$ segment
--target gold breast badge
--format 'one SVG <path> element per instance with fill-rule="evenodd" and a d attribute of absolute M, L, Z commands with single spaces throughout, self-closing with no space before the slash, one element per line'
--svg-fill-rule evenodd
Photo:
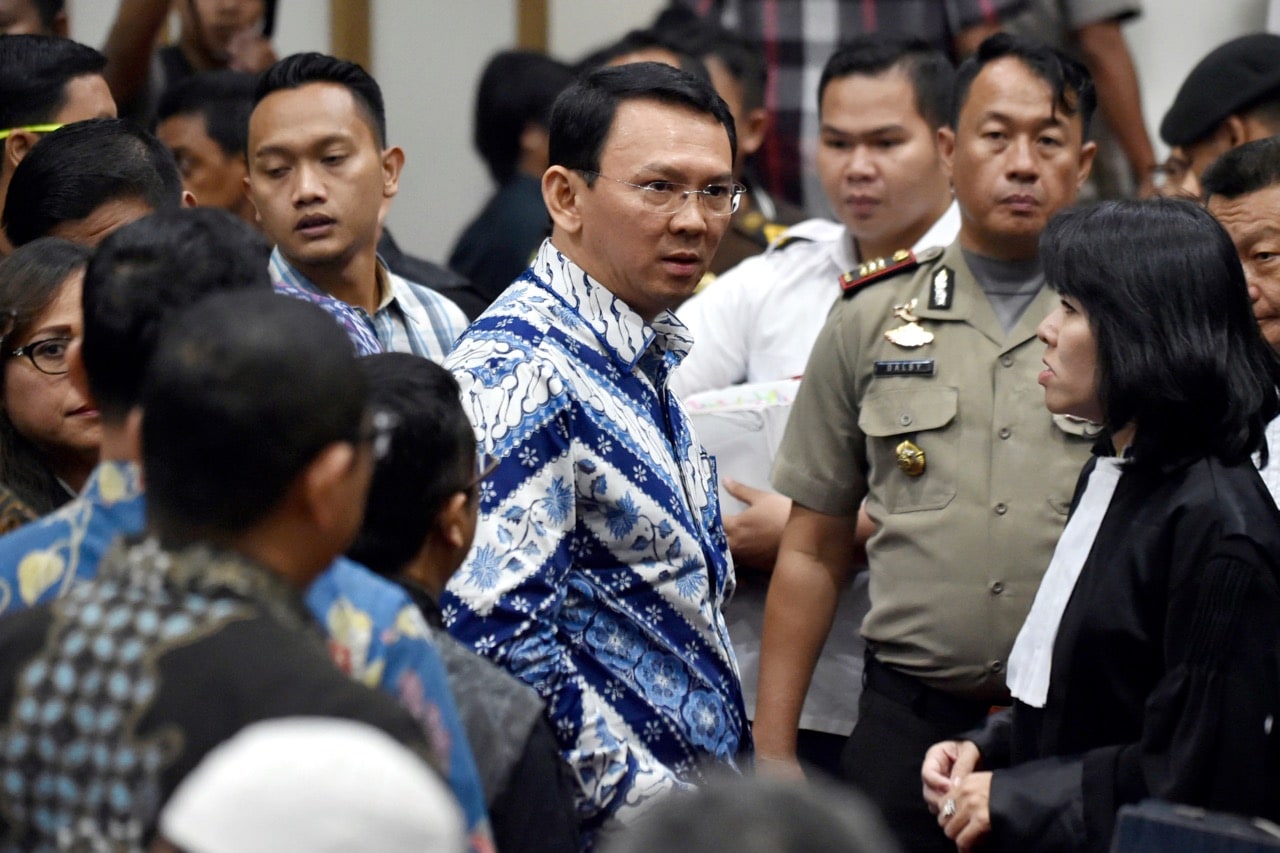
<path fill-rule="evenodd" d="M 918 446 L 908 440 L 904 440 L 897 445 L 895 449 L 896 461 L 899 468 L 910 477 L 917 477 L 924 473 L 926 466 L 926 459 L 925 452 Z"/>
<path fill-rule="evenodd" d="M 909 303 L 895 306 L 893 310 L 893 316 L 905 324 L 887 331 L 883 335 L 891 343 L 906 348 L 916 348 L 933 342 L 934 334 L 926 330 L 919 325 L 919 319 L 913 312 L 919 300 L 913 298 Z"/>

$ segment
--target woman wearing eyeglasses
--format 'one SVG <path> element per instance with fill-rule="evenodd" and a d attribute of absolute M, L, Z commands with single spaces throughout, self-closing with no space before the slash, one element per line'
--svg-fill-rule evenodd
<path fill-rule="evenodd" d="M 1045 369 L 1039 376 L 1048 410 L 1106 424 L 1107 431 L 1079 479 L 1070 517 L 1007 663 L 1013 711 L 990 716 L 984 730 L 931 747 L 922 767 L 925 800 L 961 850 L 1109 851 L 1118 808 L 1148 798 L 1280 820 L 1280 516 L 1255 467 L 1253 455 L 1265 449 L 1264 428 L 1280 409 L 1278 361 L 1259 333 L 1236 252 L 1228 235 L 1199 204 L 1165 198 L 1148 202 L 1112 202 L 1055 217 L 1040 240 L 1046 279 L 1060 294 L 1060 304 L 1039 327 Z"/>
<path fill-rule="evenodd" d="M 81 295 L 84 271 L 92 250 L 59 238 L 43 238 L 24 245 L 0 263 L 0 317 L 9 328 L 0 340 L 3 369 L 0 373 L 0 481 L 34 516 L 46 514 L 66 502 L 81 489 L 97 461 L 101 437 L 98 411 L 68 375 L 67 349 L 82 333 Z"/>

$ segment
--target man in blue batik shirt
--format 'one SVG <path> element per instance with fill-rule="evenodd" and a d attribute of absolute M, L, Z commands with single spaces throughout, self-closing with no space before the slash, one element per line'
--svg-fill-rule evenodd
<path fill-rule="evenodd" d="M 644 63 L 598 71 L 569 87 L 556 102 L 550 122 L 550 166 L 542 180 L 543 195 L 555 227 L 530 268 L 462 337 L 446 363 L 458 380 L 482 451 L 497 458 L 497 469 L 481 486 L 481 516 L 472 556 L 448 584 L 443 613 L 449 631 L 538 690 L 578 787 L 577 808 L 585 843 L 637 816 L 662 794 L 701 780 L 704 763 L 731 765 L 750 745 L 737 668 L 720 609 L 735 585 L 720 518 L 713 467 L 666 382 L 692 343 L 670 309 L 692 293 L 715 252 L 739 195 L 732 179 L 735 136 L 728 110 L 709 85 L 668 66 Z"/>
<path fill-rule="evenodd" d="M 62 596 L 78 581 L 95 577 L 99 563 L 116 537 L 141 533 L 146 521 L 138 436 L 138 403 L 143 378 L 163 320 L 212 292 L 271 288 L 265 261 L 267 247 L 249 227 L 222 210 L 197 209 L 155 213 L 121 229 L 105 239 L 86 272 L 84 288 L 84 343 L 73 342 L 68 360 L 72 381 L 84 382 L 101 411 L 103 438 L 99 463 L 81 495 L 63 508 L 0 538 L 0 614 L 10 614 Z M 306 605 L 326 634 L 331 657 L 350 677 L 390 693 L 421 722 L 466 816 L 473 850 L 492 851 L 492 843 L 477 771 L 447 685 L 446 675 L 419 612 L 401 590 L 358 564 L 339 557 L 307 590 Z"/>

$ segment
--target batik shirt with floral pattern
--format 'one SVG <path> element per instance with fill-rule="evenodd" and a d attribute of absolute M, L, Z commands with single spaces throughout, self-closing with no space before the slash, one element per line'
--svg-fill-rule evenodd
<path fill-rule="evenodd" d="M 749 743 L 739 678 L 720 609 L 734 582 L 720 516 L 713 464 L 696 440 L 679 402 L 666 391 L 667 379 L 691 345 L 682 324 L 667 311 L 649 323 L 556 250 L 546 241 L 531 267 L 462 337 L 445 363 L 457 378 L 481 448 L 501 461 L 481 486 L 480 520 L 471 557 L 452 578 L 442 604 L 448 631 L 532 685 L 544 698 L 554 730 L 577 781 L 579 817 L 587 842 L 601 826 L 633 818 L 657 795 L 701 778 L 700 764 L 709 759 L 731 765 Z"/>

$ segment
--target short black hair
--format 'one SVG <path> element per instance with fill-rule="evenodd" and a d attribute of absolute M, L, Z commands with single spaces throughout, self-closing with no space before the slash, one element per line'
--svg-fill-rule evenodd
<path fill-rule="evenodd" d="M 333 83 L 344 87 L 352 94 L 358 109 L 366 116 L 380 149 L 387 146 L 387 124 L 383 96 L 378 82 L 359 64 L 316 52 L 292 54 L 280 60 L 263 72 L 253 96 L 254 107 L 271 94 L 277 91 L 297 88 L 314 83 Z"/>
<path fill-rule="evenodd" d="M 1280 183 L 1280 137 L 1274 136 L 1243 144 L 1224 153 L 1207 168 L 1200 181 L 1205 200 L 1215 194 L 1231 200 Z"/>
<path fill-rule="evenodd" d="M 672 43 L 680 46 L 682 51 L 705 62 L 712 57 L 718 59 L 729 73 L 742 87 L 744 110 L 752 110 L 762 107 L 769 74 L 768 68 L 761 53 L 743 36 L 708 20 L 702 19 L 686 7 L 670 6 L 660 12 L 652 27 L 654 31 L 664 34 Z"/>
<path fill-rule="evenodd" d="M 199 115 L 204 119 L 206 133 L 227 156 L 243 155 L 246 151 L 249 119 L 254 105 L 254 94 L 258 81 L 257 74 L 225 70 L 219 70 L 197 74 L 182 81 L 165 91 L 160 100 L 157 111 L 157 123 L 177 115 Z"/>
<path fill-rule="evenodd" d="M 1214 456 L 1226 464 L 1238 464 L 1263 447 L 1265 426 L 1280 410 L 1276 386 L 1280 379 L 1280 361 L 1263 339 L 1253 312 L 1237 251 L 1225 230 L 1203 207 L 1187 199 L 1156 199 L 1148 201 L 1111 201 L 1057 215 L 1041 236 L 1040 253 L 1047 282 L 1062 294 L 1079 300 L 1088 317 L 1097 348 L 1099 400 L 1110 429 L 1137 424 L 1133 458 L 1139 466 L 1156 468 L 1194 457 Z"/>
<path fill-rule="evenodd" d="M 473 430 L 461 404 L 459 386 L 448 370 L 426 359 L 403 353 L 385 353 L 364 357 L 360 363 L 370 386 L 370 408 L 376 412 L 388 412 L 398 420 L 387 454 L 376 463 L 362 530 L 347 555 L 378 573 L 391 577 L 398 575 L 422 547 L 435 516 L 450 496 L 465 489 L 475 475 L 476 442 Z"/>
<path fill-rule="evenodd" d="M 95 49 L 66 38 L 43 35 L 11 35 L 0 38 L 0 130 L 50 122 L 66 103 L 66 85 L 72 79 L 87 75 L 100 75 L 106 64 L 106 57 Z M 43 7 L 40 15 L 44 19 Z"/>
<path fill-rule="evenodd" d="M 591 173 L 587 176 L 588 184 L 592 183 L 598 170 L 604 144 L 612 127 L 619 103 L 629 100 L 653 100 L 667 105 L 682 106 L 714 118 L 726 129 L 731 149 L 731 162 L 737 158 L 737 137 L 733 119 L 726 104 L 707 81 L 662 63 L 643 62 L 614 67 L 601 68 L 576 80 L 560 94 L 553 106 L 550 125 L 550 164 Z"/>
<path fill-rule="evenodd" d="M 1079 117 L 1082 124 L 1082 139 L 1088 139 L 1092 119 L 1096 106 L 1096 94 L 1092 76 L 1085 66 L 1063 53 L 1040 42 L 1001 32 L 989 37 L 982 42 L 975 53 L 961 63 L 956 73 L 956 82 L 950 124 L 955 127 L 974 80 L 988 64 L 1007 57 L 1016 59 L 1046 83 L 1052 92 L 1053 107 L 1069 117 Z"/>
<path fill-rule="evenodd" d="M 860 36 L 843 43 L 829 58 L 822 72 L 817 94 L 819 110 L 827 86 L 833 81 L 854 75 L 878 76 L 894 69 L 901 71 L 912 84 L 917 112 L 935 130 L 950 121 L 956 78 L 955 67 L 947 56 L 926 42 L 916 39 L 898 41 L 877 36 Z"/>
<path fill-rule="evenodd" d="M 92 253 L 90 248 L 58 238 L 43 238 L 20 247 L 0 262 L 0 316 L 12 316 L 13 324 L 8 334 L 0 339 L 4 351 L 0 361 L 0 400 L 4 395 L 4 361 L 12 357 L 11 352 L 32 332 L 41 315 L 58 296 L 69 277 L 86 266 Z M 32 510 L 41 515 L 48 513 L 66 501 L 69 496 L 36 446 L 17 431 L 7 410 L 0 406 L 0 467 L 5 485 Z"/>
<path fill-rule="evenodd" d="M 100 118 L 70 124 L 44 137 L 15 168 L 4 204 L 3 225 L 10 242 L 16 246 L 50 234 L 59 224 L 83 219 L 104 204 L 115 200 L 138 199 L 154 210 L 176 209 L 181 204 L 183 189 L 178 169 L 170 152 L 153 135 L 125 120 Z"/>
<path fill-rule="evenodd" d="M 251 528 L 277 506 L 295 480 L 324 448 L 335 442 L 358 442 L 367 401 L 367 384 L 344 332 L 320 306 L 267 291 L 212 294 L 169 320 L 161 332 L 142 392 L 143 419 L 142 438 L 149 524 L 163 542 L 180 544 L 203 538 L 203 534 L 236 534 Z"/>
<path fill-rule="evenodd" d="M 568 66 L 543 54 L 527 51 L 504 51 L 494 55 L 487 64 L 480 79 L 475 102 L 473 144 L 484 160 L 493 179 L 500 184 L 507 182 L 516 172 L 520 153 L 520 137 L 528 124 L 548 127 L 552 105 L 559 94 L 573 79 L 573 72 Z"/>
<path fill-rule="evenodd" d="M 710 81 L 708 71 L 700 59 L 690 53 L 688 45 L 666 32 L 653 28 L 642 28 L 629 31 L 617 40 L 590 53 L 577 63 L 576 70 L 581 76 L 601 68 L 620 57 L 637 52 L 656 49 L 669 52 L 678 60 L 680 69 L 696 77 Z"/>
<path fill-rule="evenodd" d="M 234 290 L 270 290 L 271 284 L 267 266 L 270 250 L 264 238 L 239 218 L 221 209 L 195 208 L 156 212 L 109 235 L 98 248 L 86 272 L 84 290 L 84 335 L 82 355 L 90 389 L 105 420 L 119 422 L 138 403 L 142 382 L 164 319 L 211 293 Z"/>

